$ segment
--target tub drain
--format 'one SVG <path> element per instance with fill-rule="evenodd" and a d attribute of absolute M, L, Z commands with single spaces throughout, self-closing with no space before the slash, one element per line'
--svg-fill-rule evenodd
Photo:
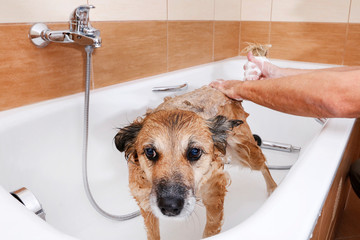
<path fill-rule="evenodd" d="M 32 192 L 27 189 L 27 188 L 24 187 L 22 188 L 12 192 L 9 193 L 20 202 L 28 209 L 33 212 L 38 216 L 44 220 L 46 220 L 45 217 L 45 213 L 40 203 Z"/>

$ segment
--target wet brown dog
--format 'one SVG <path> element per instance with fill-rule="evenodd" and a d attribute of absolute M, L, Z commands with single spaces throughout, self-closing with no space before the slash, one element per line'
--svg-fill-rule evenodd
<path fill-rule="evenodd" d="M 232 161 L 238 161 L 254 170 L 260 170 L 264 176 L 269 194 L 276 188 L 276 184 L 272 178 L 265 163 L 265 158 L 255 141 L 246 120 L 248 115 L 243 109 L 241 103 L 230 99 L 217 90 L 207 86 L 174 98 L 166 98 L 164 102 L 155 109 L 148 111 L 143 119 L 138 119 L 128 126 L 121 129 L 115 137 L 115 144 L 119 151 L 124 152 L 129 164 L 129 187 L 140 208 L 146 226 L 148 239 L 160 239 L 158 217 L 185 217 L 190 215 L 194 209 L 196 201 L 200 199 L 206 208 L 207 221 L 202 237 L 208 237 L 220 232 L 223 218 L 223 207 L 226 188 L 229 182 L 228 176 L 224 170 L 224 163 L 229 156 Z"/>

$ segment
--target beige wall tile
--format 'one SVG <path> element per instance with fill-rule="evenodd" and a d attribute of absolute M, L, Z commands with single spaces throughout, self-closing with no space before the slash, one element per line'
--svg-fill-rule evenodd
<path fill-rule="evenodd" d="M 93 14 L 91 19 L 97 21 L 102 21 L 125 20 L 167 20 L 167 0 L 138 0 L 134 1 L 130 0 L 90 0 L 88 1 L 97 8 L 93 10 Z"/>
<path fill-rule="evenodd" d="M 352 0 L 351 7 L 350 17 L 349 21 L 352 23 L 360 23 L 360 0 Z"/>
<path fill-rule="evenodd" d="M 240 20 L 241 4 L 241 0 L 215 0 L 215 20 L 219 20 L 238 21 Z"/>
<path fill-rule="evenodd" d="M 348 17 L 350 4 L 350 0 L 290 0 L 273 0 L 272 17 L 272 21 L 279 21 L 302 22 L 348 22 Z"/>
<path fill-rule="evenodd" d="M 214 44 L 214 59 L 215 61 L 236 56 L 238 55 L 239 51 L 239 39 L 240 21 L 215 21 Z"/>
<path fill-rule="evenodd" d="M 40 49 L 33 45 L 26 36 L 31 24 L 0 24 L 0 36 L 11 36 L 12 40 L 5 44 L 0 45 L 0 90 L 1 96 L 0 111 L 11 108 L 84 91 L 84 73 L 85 57 L 84 47 L 76 44 L 63 44 L 51 43 L 46 48 Z M 96 88 L 166 72 L 167 68 L 167 35 L 167 21 L 142 21 L 130 22 L 93 22 L 93 26 L 102 30 L 103 46 L 93 52 L 93 77 Z M 48 24 L 51 29 L 64 29 L 68 25 L 64 23 Z"/>
<path fill-rule="evenodd" d="M 348 25 L 348 34 L 346 43 L 345 47 L 345 51 L 344 64 L 347 65 L 360 65 L 360 51 L 359 47 L 360 39 L 360 24 L 355 24 L 353 23 Z"/>
<path fill-rule="evenodd" d="M 0 36 L 11 36 L 12 40 L 0 46 L 0 89 L 1 95 L 0 110 L 3 110 L 45 100 L 58 97 L 72 94 L 83 91 L 84 85 L 84 76 L 82 71 L 84 64 L 84 48 L 79 45 L 57 44 L 53 43 L 45 48 L 40 49 L 33 45 L 27 37 L 27 32 L 31 25 L 27 24 L 5 24 L 0 26 Z M 49 27 L 56 29 L 61 29 L 67 26 L 67 24 L 60 24 L 49 24 Z"/>
<path fill-rule="evenodd" d="M 49 0 L 15 0 L 11 1 L 2 1 L 0 9 L 0 23 L 17 23 L 40 22 L 57 22 L 68 21 L 71 13 L 75 8 L 82 4 L 86 4 L 86 0 L 65 0 L 61 1 Z"/>
<path fill-rule="evenodd" d="M 265 44 L 269 44 L 270 36 L 269 38 L 270 30 L 270 22 L 266 21 L 241 21 L 240 44 L 240 53 L 241 55 L 245 55 L 247 54 L 243 52 L 243 49 L 247 47 L 249 43 Z"/>
<path fill-rule="evenodd" d="M 169 71 L 171 71 L 206 63 L 213 61 L 213 33 L 214 25 L 213 21 L 170 21 L 168 24 L 168 67 Z"/>
<path fill-rule="evenodd" d="M 241 13 L 241 20 L 244 21 L 270 21 L 271 11 L 271 0 L 242 0 Z"/>
<path fill-rule="evenodd" d="M 214 0 L 168 0 L 168 19 L 171 20 L 214 20 Z"/>
<path fill-rule="evenodd" d="M 95 88 L 102 87 L 118 83 L 167 72 L 167 25 L 166 21 L 123 21 L 121 22 L 96 22 L 93 24 L 96 28 L 101 29 L 102 33 L 103 44 L 101 48 L 96 49 L 93 59 Z"/>
<path fill-rule="evenodd" d="M 343 60 L 347 23 L 318 23 L 296 22 L 271 22 L 271 34 L 270 39 L 272 46 L 270 50 L 270 57 L 273 58 L 301 61 L 335 64 L 342 64 Z"/>

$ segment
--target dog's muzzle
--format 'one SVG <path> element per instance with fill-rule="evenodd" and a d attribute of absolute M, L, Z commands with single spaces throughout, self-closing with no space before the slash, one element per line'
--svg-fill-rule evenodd
<path fill-rule="evenodd" d="M 161 181 L 158 185 L 157 183 L 156 189 L 157 205 L 163 215 L 171 217 L 172 216 L 177 216 L 180 214 L 184 207 L 185 200 L 187 193 L 187 187 L 180 183 L 167 183 L 163 181 Z"/>
<path fill-rule="evenodd" d="M 183 198 L 173 197 L 164 197 L 166 198 L 162 198 L 158 199 L 158 206 L 160 210 L 162 213 L 163 214 L 167 216 L 175 216 L 179 215 L 184 205 L 184 200 Z"/>

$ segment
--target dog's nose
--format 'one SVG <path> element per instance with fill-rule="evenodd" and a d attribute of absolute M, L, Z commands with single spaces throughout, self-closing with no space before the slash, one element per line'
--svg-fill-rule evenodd
<path fill-rule="evenodd" d="M 183 198 L 175 197 L 163 197 L 165 198 L 160 198 L 158 201 L 158 206 L 163 214 L 167 216 L 175 216 L 179 215 L 184 205 L 184 200 Z"/>

